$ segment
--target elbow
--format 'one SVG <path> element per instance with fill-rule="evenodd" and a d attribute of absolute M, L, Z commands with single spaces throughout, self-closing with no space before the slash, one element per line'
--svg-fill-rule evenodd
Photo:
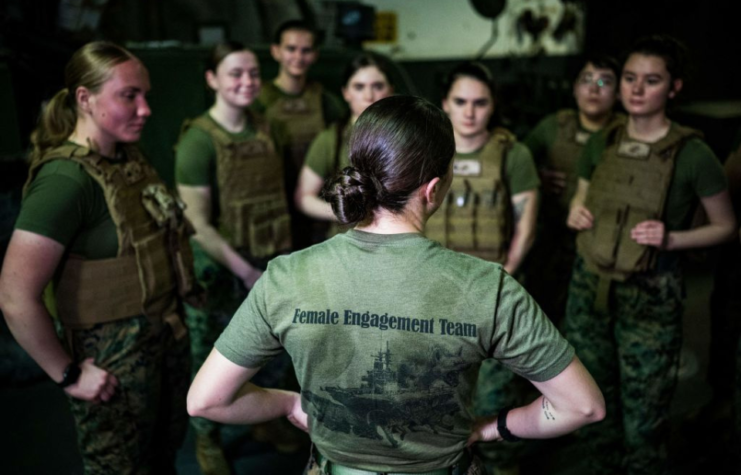
<path fill-rule="evenodd" d="M 591 398 L 591 400 L 581 408 L 580 413 L 586 424 L 602 421 L 606 416 L 606 407 L 604 398 L 601 392 L 598 392 L 598 394 Z"/>
<path fill-rule="evenodd" d="M 188 392 L 186 404 L 188 414 L 192 417 L 199 417 L 209 419 L 213 407 L 203 396 L 198 394 L 198 391 L 191 387 L 190 391 Z"/>

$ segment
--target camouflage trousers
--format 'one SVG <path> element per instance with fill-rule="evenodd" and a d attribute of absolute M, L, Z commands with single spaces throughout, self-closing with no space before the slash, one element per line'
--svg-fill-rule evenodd
<path fill-rule="evenodd" d="M 214 260 L 197 244 L 192 243 L 196 278 L 206 292 L 206 302 L 200 309 L 185 304 L 186 321 L 190 334 L 192 365 L 192 377 L 194 378 L 213 348 L 216 341 L 249 293 L 241 280 L 236 277 L 226 268 Z M 280 387 L 290 366 L 290 357 L 284 352 L 262 368 L 252 380 L 255 384 L 265 387 Z M 203 418 L 191 418 L 191 423 L 197 434 L 213 436 L 218 431 L 220 424 Z"/>
<path fill-rule="evenodd" d="M 586 461 L 592 473 L 603 475 L 621 473 L 658 475 L 666 472 L 669 405 L 676 386 L 678 365 L 682 339 L 683 283 L 680 272 L 657 272 L 632 277 L 625 282 L 612 282 L 609 297 L 609 312 L 598 312 L 593 309 L 599 277 L 586 270 L 583 259 L 576 257 L 564 324 L 564 334 L 603 392 L 608 413 L 604 421 L 581 428 L 577 434 L 586 452 Z"/>
<path fill-rule="evenodd" d="M 493 359 L 483 360 L 480 370 L 474 397 L 474 412 L 477 417 L 493 416 L 505 408 L 525 405 L 529 384 L 526 380 L 515 374 L 499 362 Z M 524 448 L 524 442 L 483 442 L 476 444 L 475 449 L 486 465 L 497 468 L 508 468 L 519 464 L 519 460 Z"/>
<path fill-rule="evenodd" d="M 528 254 L 524 272 L 525 276 L 524 285 L 527 290 L 554 324 L 558 326 L 564 317 L 568 293 L 569 280 L 565 278 L 571 274 L 576 253 L 575 248 L 575 234 L 568 229 L 550 230 L 542 228 L 534 246 Z"/>
<path fill-rule="evenodd" d="M 188 338 L 175 339 L 170 327 L 160 322 L 153 323 L 143 316 L 128 319 L 96 325 L 92 329 L 64 331 L 67 346 L 77 362 L 92 356 L 97 365 L 116 376 L 120 384 L 111 400 L 96 404 L 69 397 L 71 411 L 77 426 L 78 443 L 86 475 L 131 474 L 175 474 L 175 456 L 184 439 L 187 428 L 186 396 L 189 382 Z"/>
<path fill-rule="evenodd" d="M 318 456 L 315 455 L 316 449 L 313 449 L 308 463 L 304 471 L 304 475 L 332 475 L 331 462 L 321 456 L 321 462 Z M 476 455 L 470 454 L 468 455 L 471 457 L 470 464 L 467 469 L 458 475 L 486 475 L 486 470 L 480 459 Z M 374 472 L 358 470 L 358 475 L 366 474 L 369 475 L 382 472 Z M 451 469 L 451 474 L 457 473 Z"/>

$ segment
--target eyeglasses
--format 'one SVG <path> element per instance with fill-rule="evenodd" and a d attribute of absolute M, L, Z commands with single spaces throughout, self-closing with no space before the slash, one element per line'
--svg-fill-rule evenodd
<path fill-rule="evenodd" d="M 615 80 L 610 77 L 594 77 L 590 74 L 582 75 L 578 80 L 578 84 L 581 86 L 588 86 L 595 85 L 601 89 L 607 87 L 613 87 L 615 84 Z"/>

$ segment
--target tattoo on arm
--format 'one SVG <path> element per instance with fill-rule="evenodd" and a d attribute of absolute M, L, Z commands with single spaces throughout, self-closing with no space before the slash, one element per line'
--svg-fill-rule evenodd
<path fill-rule="evenodd" d="M 513 215 L 515 224 L 519 223 L 519 222 L 523 215 L 527 204 L 529 200 L 529 197 L 524 197 L 517 202 L 513 204 Z"/>
<path fill-rule="evenodd" d="M 544 416 L 545 414 L 546 420 L 551 420 L 555 421 L 555 415 L 552 413 L 549 402 L 544 396 L 542 400 L 542 407 Z"/>

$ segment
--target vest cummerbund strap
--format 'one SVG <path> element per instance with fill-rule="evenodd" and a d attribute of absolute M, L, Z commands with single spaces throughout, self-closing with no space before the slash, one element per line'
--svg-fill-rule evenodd
<path fill-rule="evenodd" d="M 57 310 L 60 320 L 69 327 L 87 327 L 99 323 L 109 322 L 132 317 L 143 314 L 143 295 L 135 255 L 97 260 L 87 260 L 75 257 L 68 258 L 64 265 L 56 291 L 56 300 Z"/>

